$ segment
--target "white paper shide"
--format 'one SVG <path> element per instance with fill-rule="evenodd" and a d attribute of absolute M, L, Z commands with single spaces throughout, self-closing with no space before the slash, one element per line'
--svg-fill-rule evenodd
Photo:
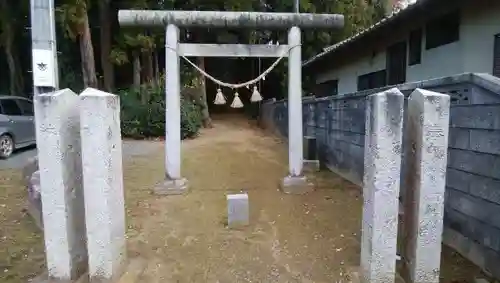
<path fill-rule="evenodd" d="M 33 74 L 34 86 L 52 87 L 56 86 L 55 76 L 54 61 L 54 55 L 51 50 L 37 49 L 32 50 L 33 66 L 32 65 Z"/>

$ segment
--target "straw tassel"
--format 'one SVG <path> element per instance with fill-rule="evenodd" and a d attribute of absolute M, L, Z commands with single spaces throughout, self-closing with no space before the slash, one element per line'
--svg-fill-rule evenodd
<path fill-rule="evenodd" d="M 257 88 L 257 86 L 254 86 L 252 95 L 250 100 L 252 101 L 250 102 L 257 102 L 262 101 L 262 97 Z"/>
<path fill-rule="evenodd" d="M 235 95 L 233 101 L 231 105 L 232 108 L 242 108 L 243 106 L 241 99 L 240 100 L 238 92 L 235 92 Z"/>
<path fill-rule="evenodd" d="M 223 94 L 220 88 L 219 89 L 218 87 L 217 92 L 215 99 L 213 103 L 216 105 L 222 105 L 226 104 L 226 99 Z"/>

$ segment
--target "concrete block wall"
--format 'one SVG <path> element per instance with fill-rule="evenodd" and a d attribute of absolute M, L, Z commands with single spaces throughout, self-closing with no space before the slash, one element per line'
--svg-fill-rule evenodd
<path fill-rule="evenodd" d="M 446 196 L 447 204 L 445 208 L 445 225 L 449 229 L 448 233 L 459 233 L 470 241 L 452 242 L 453 245 L 462 250 L 474 261 L 484 266 L 484 268 L 499 277 L 500 256 L 500 104 L 488 104 L 484 105 L 455 105 L 450 123 L 451 125 L 449 143 Z M 479 247 L 471 248 L 478 243 Z"/>
<path fill-rule="evenodd" d="M 425 81 L 410 83 L 397 86 L 407 97 L 416 87 L 449 94 L 451 99 L 449 142 L 443 241 L 495 277 L 500 278 L 500 201 L 500 79 L 486 74 L 472 74 L 468 73 Z M 310 98 L 303 100 L 303 113 L 304 135 L 316 136 L 321 161 L 327 168 L 354 183 L 362 186 L 365 124 L 365 102 L 368 95 L 388 89 L 390 87 L 360 92 L 343 96 L 314 99 Z M 272 111 L 272 115 L 265 116 L 266 125 L 272 125 L 283 137 L 287 136 L 287 114 L 286 101 L 269 102 L 261 111 Z M 403 161 L 402 170 L 403 177 L 406 167 Z M 401 186 L 401 194 L 405 195 L 405 188 Z M 403 152 L 406 143 L 403 141 Z"/>

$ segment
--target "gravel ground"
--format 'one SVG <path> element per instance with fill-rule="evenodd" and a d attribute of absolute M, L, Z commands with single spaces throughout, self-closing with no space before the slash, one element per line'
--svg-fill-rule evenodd
<path fill-rule="evenodd" d="M 155 152 L 162 150 L 163 146 L 161 143 L 148 141 L 134 140 L 123 140 L 123 154 L 124 158 L 152 154 Z M 22 169 L 29 161 L 29 160 L 36 156 L 37 152 L 36 148 L 33 146 L 17 150 L 8 160 L 0 160 L 0 170 L 15 169 L 13 170 Z"/>

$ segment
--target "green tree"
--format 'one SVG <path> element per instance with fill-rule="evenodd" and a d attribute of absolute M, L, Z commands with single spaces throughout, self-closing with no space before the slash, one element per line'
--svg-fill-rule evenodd
<path fill-rule="evenodd" d="M 164 43 L 164 29 L 125 29 L 117 26 L 117 9 L 152 9 L 258 11 L 293 12 L 293 0 L 183 0 L 56 0 L 56 12 L 58 23 L 57 45 L 60 52 L 59 63 L 61 70 L 61 86 L 98 86 L 97 66 L 102 74 L 102 87 L 108 91 L 115 91 L 117 87 L 125 87 L 153 82 L 160 85 L 163 62 L 158 62 Z M 382 17 L 395 0 L 301 0 L 301 12 L 318 13 L 337 13 L 345 15 L 346 24 L 343 29 L 336 31 L 308 31 L 303 33 L 303 59 L 308 58 L 329 46 L 363 29 Z M 24 28 L 29 26 L 29 1 L 20 1 L 0 0 L 0 48 L 5 56 L 0 59 L 0 63 L 10 74 L 0 78 L 0 87 L 6 88 L 1 90 L 14 94 L 23 93 L 24 81 L 32 81 L 30 73 L 24 71 L 30 66 L 30 61 L 18 55 L 28 52 L 29 30 Z M 265 43 L 272 39 L 286 42 L 286 31 L 213 30 L 207 29 L 182 29 L 183 42 Z M 208 109 L 205 78 L 192 68 L 182 71 L 184 75 L 197 76 L 197 80 L 189 80 L 188 85 L 196 82 L 203 110 L 204 125 L 210 125 L 210 115 Z M 286 59 L 284 64 L 280 64 L 274 74 L 283 85 L 286 81 Z M 201 68 L 208 67 L 206 58 L 197 58 L 197 63 Z M 234 72 L 221 71 L 222 76 L 239 76 Z M 248 66 L 249 59 L 240 63 Z M 92 38 L 96 44 L 94 50 Z"/>
<path fill-rule="evenodd" d="M 24 80 L 18 52 L 16 37 L 23 28 L 22 24 L 20 24 L 20 19 L 24 18 L 26 9 L 23 3 L 9 3 L 12 1 L 0 0 L 0 46 L 3 48 L 9 71 L 9 93 L 12 95 L 24 95 Z"/>
<path fill-rule="evenodd" d="M 100 36 L 100 56 L 101 66 L 103 74 L 103 85 L 105 90 L 109 92 L 113 92 L 115 85 L 115 80 L 114 67 L 113 62 L 111 57 L 112 47 L 113 42 L 112 39 L 112 23 L 111 19 L 113 18 L 111 14 L 111 0 L 98 0 L 99 10 Z"/>
<path fill-rule="evenodd" d="M 65 0 L 63 4 L 56 8 L 59 21 L 63 28 L 66 36 L 70 39 L 79 43 L 83 81 L 85 87 L 89 87 L 98 88 L 97 76 L 95 68 L 94 51 L 88 17 L 88 10 L 90 7 L 90 2 L 86 0 Z"/>

